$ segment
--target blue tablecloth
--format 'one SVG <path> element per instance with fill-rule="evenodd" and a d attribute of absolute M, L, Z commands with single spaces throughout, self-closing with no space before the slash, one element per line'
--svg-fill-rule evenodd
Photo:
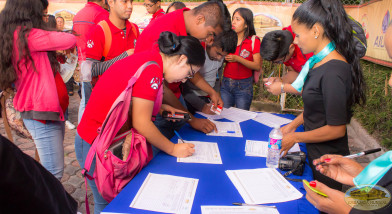
<path fill-rule="evenodd" d="M 192 208 L 192 214 L 201 213 L 201 205 L 212 205 L 231 206 L 233 202 L 244 202 L 241 196 L 231 181 L 226 174 L 224 170 L 253 169 L 266 167 L 265 158 L 259 157 L 251 157 L 245 156 L 245 144 L 246 140 L 253 140 L 268 141 L 268 136 L 272 128 L 251 120 L 240 123 L 244 138 L 207 136 L 203 133 L 194 130 L 188 125 L 184 126 L 179 133 L 184 140 L 195 141 L 217 142 L 221 156 L 223 164 L 177 163 L 176 158 L 161 152 L 142 170 L 104 210 L 104 212 L 131 213 L 155 213 L 157 212 L 135 209 L 129 207 L 134 197 L 145 179 L 149 173 L 165 174 L 199 179 L 195 197 Z M 303 195 L 302 199 L 281 203 L 276 203 L 279 213 L 318 213 L 317 209 L 307 201 L 305 197 L 306 193 L 301 182 L 293 182 L 289 182 L 300 191 Z M 312 173 L 310 168 L 307 164 L 302 177 L 291 175 L 288 178 L 296 178 L 312 180 Z M 300 144 L 301 150 L 306 152 L 306 146 Z M 292 115 L 282 115 L 290 119 L 296 118 Z M 177 137 L 173 137 L 171 142 L 177 142 Z M 303 131 L 302 125 L 297 131 Z"/>

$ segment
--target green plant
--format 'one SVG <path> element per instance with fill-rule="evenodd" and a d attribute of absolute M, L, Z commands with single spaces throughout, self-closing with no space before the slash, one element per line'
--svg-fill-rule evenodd
<path fill-rule="evenodd" d="M 392 148 L 392 91 L 390 87 L 386 85 L 386 82 L 390 76 L 392 69 L 369 62 L 363 61 L 361 63 L 365 80 L 367 85 L 367 93 L 366 91 L 367 103 L 363 106 L 354 106 L 354 115 L 371 135 L 377 138 L 386 148 Z"/>

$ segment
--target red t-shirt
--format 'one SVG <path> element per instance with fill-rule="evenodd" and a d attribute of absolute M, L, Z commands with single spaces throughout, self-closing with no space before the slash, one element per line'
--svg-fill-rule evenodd
<path fill-rule="evenodd" d="M 60 106 L 64 114 L 69 104 L 69 97 L 68 95 L 66 86 L 59 72 L 56 72 L 56 73 L 54 76 L 55 83 L 59 101 Z M 46 120 L 35 120 L 45 124 L 46 124 Z"/>
<path fill-rule="evenodd" d="M 101 21 L 108 18 L 109 12 L 97 4 L 93 2 L 89 2 L 73 17 L 73 29 L 77 35 L 77 39 L 78 57 L 79 61 L 85 60 L 86 56 L 86 48 L 87 36 L 90 30 L 92 29 Z"/>
<path fill-rule="evenodd" d="M 153 14 L 151 21 L 150 19 L 150 24 L 151 22 L 152 21 L 164 15 L 165 15 L 165 13 L 163 9 L 161 9 L 159 10 Z"/>
<path fill-rule="evenodd" d="M 224 72 L 224 76 L 228 78 L 239 80 L 241 79 L 245 79 L 250 77 L 253 75 L 252 70 L 237 62 L 228 62 L 225 67 Z M 245 59 L 249 61 L 253 61 L 253 54 L 260 53 L 260 41 L 258 37 L 255 38 L 254 48 L 252 52 L 252 42 L 251 37 L 247 37 L 242 43 L 241 52 L 240 50 L 240 46 L 237 46 L 236 51 L 234 55 L 240 56 Z"/>
<path fill-rule="evenodd" d="M 118 28 L 111 23 L 109 19 L 105 19 L 109 26 L 111 33 L 112 38 L 111 47 L 104 61 L 110 60 L 118 56 L 127 50 L 135 47 L 136 40 L 138 35 L 135 36 L 132 29 L 132 26 L 137 28 L 136 31 L 139 35 L 139 31 L 137 25 L 135 24 L 132 25 L 129 21 L 126 21 L 126 35 L 124 36 L 123 30 Z M 101 26 L 97 25 L 89 34 L 87 43 L 86 54 L 87 58 L 93 58 L 91 59 L 102 60 L 103 54 L 105 43 L 105 36 L 103 30 Z"/>
<path fill-rule="evenodd" d="M 143 51 L 150 49 L 159 50 L 157 42 L 161 33 L 165 31 L 169 31 L 179 36 L 187 36 L 183 12 L 191 9 L 187 8 L 184 8 L 167 14 L 152 22 L 145 28 L 136 42 L 135 53 Z M 171 83 L 167 85 L 173 92 L 178 99 L 181 95 L 180 86 L 181 82 L 177 83 Z"/>
<path fill-rule="evenodd" d="M 112 105 L 117 98 L 125 89 L 129 80 L 139 68 L 146 62 L 151 61 L 155 61 L 160 66 L 152 65 L 148 66 L 142 73 L 133 87 L 132 96 L 154 101 L 156 99 L 159 88 L 162 84 L 163 80 L 163 64 L 161 56 L 158 51 L 147 51 L 146 52 L 136 53 L 117 62 L 110 67 L 102 76 L 94 88 L 77 129 L 78 133 L 82 139 L 91 144 L 98 135 L 97 130 L 103 123 Z"/>
<path fill-rule="evenodd" d="M 294 45 L 295 49 L 293 54 L 289 60 L 283 63 L 287 66 L 291 66 L 295 71 L 299 73 L 302 69 L 303 66 L 309 58 L 313 56 L 313 53 L 305 54 L 303 54 L 300 48 L 295 44 Z M 287 30 L 292 33 L 294 40 L 296 35 L 293 32 L 291 26 L 289 26 L 282 29 L 283 30 Z"/>

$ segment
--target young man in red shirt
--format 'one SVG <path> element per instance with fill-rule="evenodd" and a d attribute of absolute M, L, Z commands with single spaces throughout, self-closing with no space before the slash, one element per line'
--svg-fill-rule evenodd
<path fill-rule="evenodd" d="M 128 21 L 132 13 L 133 6 L 132 4 L 132 0 L 108 0 L 108 4 L 110 9 L 109 17 L 101 22 L 90 31 L 87 41 L 86 54 L 87 63 L 91 63 L 91 72 L 93 77 L 97 77 L 102 74 L 115 62 L 132 54 L 139 32 L 136 25 Z M 84 163 L 91 145 L 82 139 L 77 132 L 75 139 L 75 150 L 78 161 L 81 167 L 84 168 Z M 94 181 L 88 181 L 94 196 L 94 213 L 100 213 L 107 204 L 98 191 Z M 79 118 L 81 118 L 84 112 L 84 108 L 90 97 L 92 90 L 92 84 L 91 82 L 83 82 L 82 93 L 82 101 L 79 110 Z M 92 169 L 95 169 L 95 162 L 93 162 Z"/>
<path fill-rule="evenodd" d="M 152 14 L 152 20 L 151 18 L 150 23 L 156 19 L 164 15 L 165 15 L 165 13 L 163 9 L 161 9 L 161 1 L 159 0 L 145 0 L 143 5 L 145 6 L 148 13 L 151 14 Z"/>
<path fill-rule="evenodd" d="M 212 45 L 214 36 L 231 29 L 230 18 L 230 14 L 223 2 L 218 0 L 214 0 L 206 2 L 191 10 L 188 8 L 181 9 L 165 15 L 151 23 L 147 27 L 142 33 L 136 44 L 135 53 L 143 51 L 152 48 L 158 50 L 157 41 L 161 32 L 166 31 L 172 32 L 179 36 L 185 36 L 190 35 L 200 40 L 205 41 L 208 45 Z M 181 96 L 180 83 L 165 84 L 165 91 L 163 101 L 177 109 L 186 110 L 184 101 Z M 182 122 L 172 123 L 174 122 L 164 120 L 158 114 L 155 124 L 165 136 L 169 139 L 174 135 L 174 130 L 180 129 L 184 123 Z M 196 72 L 194 84 L 208 94 L 209 94 L 213 103 L 223 106 L 220 95 Z M 194 129 L 207 133 L 216 130 L 216 126 L 210 121 L 206 119 L 193 118 L 189 123 Z"/>
<path fill-rule="evenodd" d="M 272 31 L 268 33 L 264 36 L 260 46 L 260 53 L 263 60 L 271 61 L 275 63 L 281 64 L 285 64 L 288 70 L 286 74 L 282 78 L 281 82 L 278 78 L 272 77 L 263 79 L 264 83 L 270 82 L 270 84 L 266 86 L 271 92 L 276 95 L 281 93 L 281 83 L 287 83 L 291 84 L 297 77 L 302 68 L 308 59 L 313 56 L 313 53 L 303 54 L 299 47 L 293 43 L 296 35 L 292 32 L 291 25 L 280 30 Z"/>

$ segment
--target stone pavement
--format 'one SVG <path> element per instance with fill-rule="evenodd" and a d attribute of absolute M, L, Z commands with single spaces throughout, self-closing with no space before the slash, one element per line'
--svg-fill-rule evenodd
<path fill-rule="evenodd" d="M 64 148 L 65 168 L 63 177 L 61 181 L 68 193 L 70 193 L 74 199 L 78 201 L 78 211 L 85 214 L 85 184 L 80 172 L 81 170 L 76 158 L 74 146 L 74 140 L 76 129 L 70 130 L 66 129 L 64 143 Z M 350 152 L 354 153 L 379 146 L 378 142 L 369 135 L 354 119 L 348 127 Z M 13 134 L 15 140 L 15 144 L 23 151 L 30 156 L 34 158 L 35 150 L 35 145 L 31 140 L 25 139 Z M 76 92 L 75 95 L 70 97 L 69 114 L 70 118 L 69 119 L 73 124 L 77 125 L 77 116 L 80 99 Z M 365 156 L 357 159 L 361 164 L 365 166 L 373 159 L 381 154 L 379 153 L 375 155 Z M 91 190 L 89 189 L 88 191 L 90 210 L 93 211 L 93 199 Z M 0 121 L 0 134 L 6 137 L 6 135 L 2 118 Z"/>

